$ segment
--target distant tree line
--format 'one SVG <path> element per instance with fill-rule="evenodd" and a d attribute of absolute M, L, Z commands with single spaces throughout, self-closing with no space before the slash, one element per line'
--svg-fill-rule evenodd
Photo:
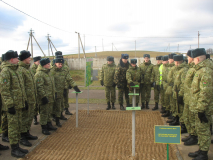
<path fill-rule="evenodd" d="M 205 51 L 209 54 L 213 54 L 213 49 L 211 48 L 210 48 Z"/>

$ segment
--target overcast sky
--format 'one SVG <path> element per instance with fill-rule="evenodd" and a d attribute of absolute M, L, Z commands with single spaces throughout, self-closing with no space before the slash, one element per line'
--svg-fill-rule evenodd
<path fill-rule="evenodd" d="M 128 50 L 135 50 L 135 41 L 136 41 L 136 50 L 164 51 L 169 51 L 168 47 L 170 44 L 170 52 L 176 52 L 179 44 L 179 52 L 187 52 L 188 49 L 198 47 L 198 30 L 200 33 L 200 48 L 213 48 L 213 0 L 59 0 L 2 0 L 5 2 L 33 17 L 50 25 L 44 24 L 22 13 L 7 5 L 0 0 L 0 55 L 8 50 L 15 50 L 19 52 L 26 49 L 29 36 L 29 32 L 31 28 L 34 30 L 34 35 L 44 52 L 48 55 L 48 44 L 46 36 L 50 34 L 50 38 L 57 49 L 62 51 L 65 54 L 69 54 L 78 53 L 78 41 L 76 31 L 80 33 L 84 45 L 84 35 L 85 39 L 86 52 L 94 52 L 96 47 L 96 51 L 112 51 L 112 42 L 114 46 L 113 50 L 123 51 Z M 34 40 L 33 43 L 34 56 L 43 55 Z"/>

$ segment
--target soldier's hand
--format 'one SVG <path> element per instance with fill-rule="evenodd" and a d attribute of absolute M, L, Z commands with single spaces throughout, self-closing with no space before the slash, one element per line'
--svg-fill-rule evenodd
<path fill-rule="evenodd" d="M 47 97 L 46 96 L 41 99 L 42 101 L 43 106 L 44 105 L 48 103 L 49 101 Z"/>
<path fill-rule="evenodd" d="M 116 85 L 113 81 L 112 87 L 115 87 Z"/>
<path fill-rule="evenodd" d="M 25 110 L 28 110 L 29 107 L 27 101 L 25 101 L 25 108 L 24 106 Z"/>
<path fill-rule="evenodd" d="M 183 98 L 184 97 L 180 96 L 178 98 L 178 103 L 180 104 L 184 104 Z"/>
<path fill-rule="evenodd" d="M 203 122 L 208 123 L 208 120 L 204 112 L 198 112 L 198 116 L 200 120 L 201 124 Z"/>
<path fill-rule="evenodd" d="M 72 89 L 72 87 L 73 86 L 69 85 L 69 89 Z"/>
<path fill-rule="evenodd" d="M 81 92 L 79 88 L 76 86 L 75 85 L 74 90 L 77 92 Z"/>
<path fill-rule="evenodd" d="M 121 85 L 117 84 L 117 88 L 120 89 L 121 87 Z"/>
<path fill-rule="evenodd" d="M 157 85 L 157 90 L 160 91 L 160 85 Z"/>
<path fill-rule="evenodd" d="M 130 84 L 131 87 L 136 85 L 132 82 Z"/>
<path fill-rule="evenodd" d="M 13 115 L 16 114 L 16 110 L 15 110 L 14 106 L 10 108 L 8 108 L 8 113 L 13 114 Z"/>
<path fill-rule="evenodd" d="M 64 89 L 63 94 L 64 97 L 66 97 L 67 93 L 67 89 Z"/>
<path fill-rule="evenodd" d="M 100 81 L 101 85 L 103 86 L 104 85 L 103 81 Z"/>

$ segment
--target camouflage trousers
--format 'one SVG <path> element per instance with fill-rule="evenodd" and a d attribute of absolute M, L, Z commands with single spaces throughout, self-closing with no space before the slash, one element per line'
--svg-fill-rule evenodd
<path fill-rule="evenodd" d="M 165 104 L 164 103 L 164 95 L 165 91 L 162 89 L 160 89 L 160 95 L 161 99 L 160 97 L 161 106 L 165 107 L 164 106 Z"/>
<path fill-rule="evenodd" d="M 64 108 L 63 107 L 63 98 L 58 98 L 57 98 L 55 103 L 54 101 L 53 109 L 53 113 L 56 117 L 60 117 L 61 115 L 61 111 L 62 113 Z"/>
<path fill-rule="evenodd" d="M 154 90 L 154 99 L 156 103 L 159 103 L 159 99 L 160 91 L 157 90 L 157 85 L 155 85 Z"/>
<path fill-rule="evenodd" d="M 41 125 L 45 125 L 48 123 L 46 122 L 51 122 L 52 111 L 53 107 L 53 103 L 47 103 L 49 104 L 41 105 L 40 106 L 40 123 Z"/>
<path fill-rule="evenodd" d="M 115 87 L 107 86 L 105 86 L 105 91 L 106 101 L 107 103 L 110 102 L 110 99 L 112 103 L 115 103 L 116 99 L 116 92 Z"/>
<path fill-rule="evenodd" d="M 122 104 L 123 106 L 123 94 L 125 94 L 125 99 L 127 104 L 129 104 L 129 94 L 128 96 L 129 92 L 129 88 L 126 86 L 122 87 L 124 88 L 119 88 L 118 91 L 118 98 L 119 104 Z"/>
<path fill-rule="evenodd" d="M 22 122 L 22 109 L 16 109 L 16 114 L 14 114 L 14 115 L 7 112 L 8 124 L 8 137 L 11 145 L 14 144 L 18 144 L 21 137 L 20 137 Z"/>
<path fill-rule="evenodd" d="M 36 104 L 34 102 L 33 104 L 29 103 L 28 116 L 28 125 L 27 130 L 30 130 L 32 123 L 34 115 L 34 112 Z"/>
<path fill-rule="evenodd" d="M 2 111 L 2 115 L 1 113 L 2 117 L 2 120 L 1 123 L 2 121 L 1 125 L 2 133 L 8 134 L 8 125 L 7 112 L 6 111 Z"/>
<path fill-rule="evenodd" d="M 151 84 L 142 84 L 140 92 L 141 98 L 141 103 L 148 102 L 150 101 L 151 95 Z"/>
<path fill-rule="evenodd" d="M 66 97 L 64 97 L 63 102 L 63 109 L 65 108 L 69 108 L 69 104 L 68 100 L 69 98 L 68 97 L 69 93 L 69 89 L 67 89 Z M 63 111 L 64 110 L 62 110 L 62 111 Z"/>
<path fill-rule="evenodd" d="M 39 112 L 39 106 L 40 105 L 36 104 L 34 110 L 34 116 L 37 116 Z"/>
<path fill-rule="evenodd" d="M 171 110 L 170 101 L 170 95 L 166 94 L 166 87 L 164 90 L 164 98 L 163 96 L 164 100 L 164 106 L 168 112 L 169 111 Z"/>
<path fill-rule="evenodd" d="M 133 99 L 133 96 L 130 95 L 129 98 L 130 104 L 134 105 L 133 104 L 133 100 L 132 102 Z M 135 105 L 139 103 L 139 96 L 140 95 L 136 96 L 136 104 Z M 134 89 L 132 87 L 130 90 L 129 88 L 129 93 L 134 93 Z M 140 89 L 138 89 L 140 88 L 136 89 L 135 93 L 139 93 Z"/>
<path fill-rule="evenodd" d="M 175 117 L 176 117 L 178 112 L 175 111 L 177 111 L 176 108 L 176 98 L 175 100 L 171 94 L 169 97 L 170 103 L 170 107 L 171 105 L 170 111 L 174 114 L 171 114 Z"/>
<path fill-rule="evenodd" d="M 180 123 L 184 124 L 183 118 L 183 114 L 184 106 L 183 104 L 179 104 L 179 108 L 178 105 L 178 103 L 176 99 L 174 100 L 176 100 L 175 111 L 176 116 L 180 117 L 179 118 Z"/>
<path fill-rule="evenodd" d="M 202 122 L 201 124 L 199 117 L 198 119 L 198 115 L 196 112 L 195 117 L 195 122 L 196 130 L 198 137 L 198 139 L 199 149 L 203 151 L 208 151 L 211 143 L 211 133 L 209 127 L 210 129 L 210 124 L 212 120 L 212 119 L 211 115 L 206 115 L 207 118 L 209 122 L 208 123 Z"/>

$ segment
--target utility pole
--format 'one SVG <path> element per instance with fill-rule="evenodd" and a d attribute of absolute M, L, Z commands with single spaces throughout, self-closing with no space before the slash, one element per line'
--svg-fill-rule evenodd
<path fill-rule="evenodd" d="M 200 35 L 198 30 L 198 32 L 198 49 L 199 47 L 199 37 Z"/>
<path fill-rule="evenodd" d="M 47 33 L 48 46 L 48 55 L 50 58 L 50 48 L 49 50 L 50 46 L 50 41 L 49 37 L 52 37 L 48 34 Z"/>
<path fill-rule="evenodd" d="M 136 39 L 135 41 L 135 59 L 136 57 Z"/>
<path fill-rule="evenodd" d="M 81 36 L 80 38 L 80 33 L 76 32 L 74 32 L 78 34 L 78 48 L 79 54 L 78 59 L 80 59 L 80 44 L 82 47 L 82 49 L 84 53 L 84 58 L 86 58 L 84 47 L 82 43 Z"/>
<path fill-rule="evenodd" d="M 78 34 L 78 59 L 80 59 L 80 48 L 79 37 L 79 33 L 78 32 L 74 32 Z"/>

